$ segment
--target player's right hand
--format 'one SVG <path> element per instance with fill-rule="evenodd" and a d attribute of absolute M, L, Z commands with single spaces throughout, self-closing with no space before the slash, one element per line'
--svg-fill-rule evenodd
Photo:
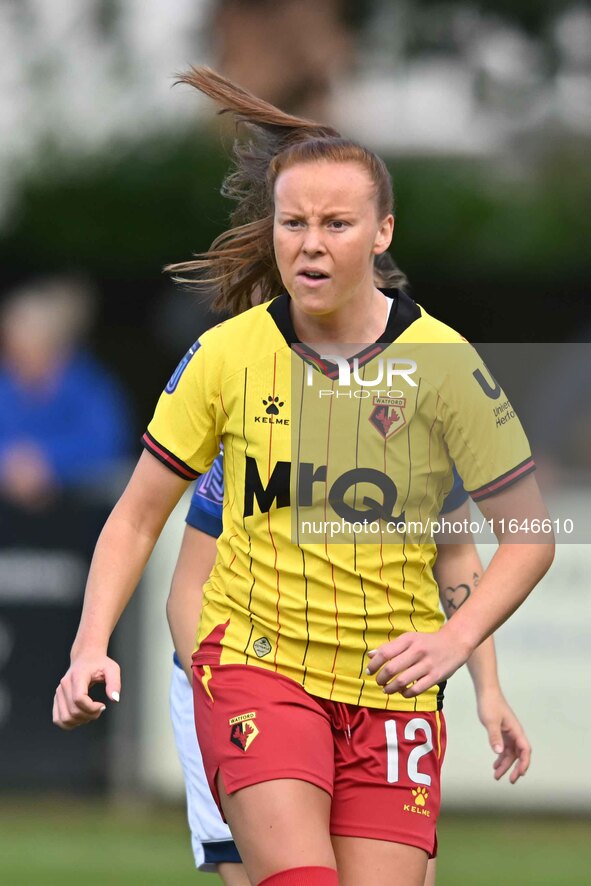
<path fill-rule="evenodd" d="M 94 701 L 89 694 L 90 688 L 97 683 L 105 683 L 106 694 L 108 698 L 115 702 L 119 701 L 121 685 L 120 667 L 117 663 L 105 655 L 81 654 L 72 660 L 70 667 L 60 682 L 55 693 L 53 705 L 53 724 L 65 730 L 70 730 L 97 719 L 106 708 L 102 702 Z"/>

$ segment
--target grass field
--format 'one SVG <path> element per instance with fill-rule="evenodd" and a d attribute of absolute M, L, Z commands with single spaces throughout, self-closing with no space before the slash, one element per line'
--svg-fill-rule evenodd
<path fill-rule="evenodd" d="M 197 873 L 193 868 L 183 809 L 173 807 L 108 807 L 99 803 L 86 803 L 70 800 L 4 800 L 0 805 L 0 883 L 4 886 L 168 886 L 215 886 L 219 881 L 215 876 Z M 587 886 L 591 881 L 591 821 L 587 819 L 538 819 L 448 815 L 441 821 L 438 886 Z"/>

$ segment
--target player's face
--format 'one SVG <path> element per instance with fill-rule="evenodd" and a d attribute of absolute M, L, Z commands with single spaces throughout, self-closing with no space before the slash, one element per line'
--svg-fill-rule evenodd
<path fill-rule="evenodd" d="M 295 309 L 309 315 L 327 315 L 344 309 L 355 300 L 365 298 L 373 292 L 373 255 L 383 252 L 392 240 L 393 220 L 391 214 L 382 220 L 378 218 L 374 184 L 363 165 L 353 162 L 318 161 L 295 165 L 280 173 L 275 184 L 274 246 L 276 261 L 283 283 L 293 300 Z"/>

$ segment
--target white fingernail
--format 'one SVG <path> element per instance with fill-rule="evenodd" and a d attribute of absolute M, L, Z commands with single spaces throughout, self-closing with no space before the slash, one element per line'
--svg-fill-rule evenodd
<path fill-rule="evenodd" d="M 106 710 L 106 706 L 104 705 L 103 704 L 100 708 L 100 712 L 101 714 Z"/>
<path fill-rule="evenodd" d="M 118 691 L 113 691 L 111 697 L 113 701 L 119 702 L 120 698 L 120 695 Z"/>

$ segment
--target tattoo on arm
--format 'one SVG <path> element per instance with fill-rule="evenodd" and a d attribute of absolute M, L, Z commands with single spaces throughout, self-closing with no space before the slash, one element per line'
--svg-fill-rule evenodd
<path fill-rule="evenodd" d="M 466 601 L 472 593 L 472 589 L 469 583 L 461 583 L 455 586 L 449 586 L 444 588 L 442 596 L 443 607 L 448 618 L 450 618 Z M 474 572 L 472 579 L 473 586 L 477 587 L 480 577 L 478 573 Z"/>

